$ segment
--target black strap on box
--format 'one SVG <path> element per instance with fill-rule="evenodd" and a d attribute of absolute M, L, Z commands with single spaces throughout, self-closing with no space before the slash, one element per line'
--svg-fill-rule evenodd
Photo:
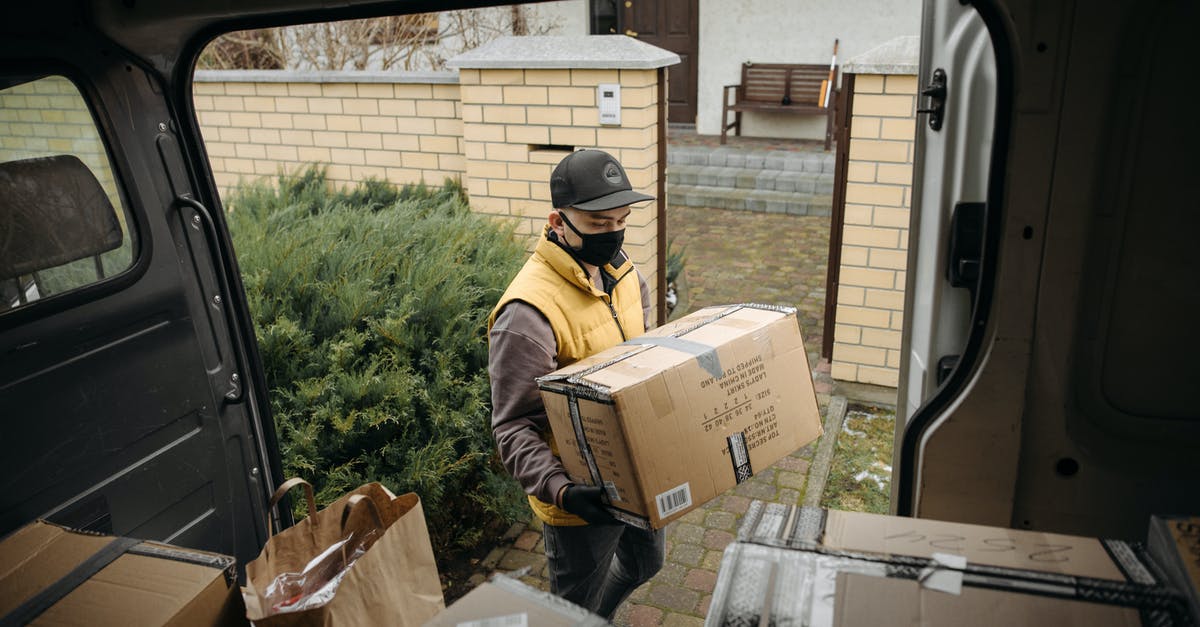
<path fill-rule="evenodd" d="M 579 400 L 580 396 L 574 388 L 567 388 L 565 391 L 567 396 L 569 413 L 579 450 L 588 467 L 589 474 L 595 486 L 605 487 L 599 468 L 583 427 L 581 415 L 579 409 Z M 622 522 L 636 527 L 649 530 L 650 526 L 648 520 L 628 513 L 608 504 L 605 508 L 613 517 Z"/>
<path fill-rule="evenodd" d="M 85 560 L 64 576 L 0 618 L 0 627 L 18 627 L 30 623 L 55 604 L 101 570 L 134 547 L 143 541 L 137 539 L 119 537 Z"/>
<path fill-rule="evenodd" d="M 579 398 L 574 389 L 567 389 L 567 396 L 569 412 L 578 447 L 588 467 L 589 473 L 595 486 L 603 487 L 603 483 L 596 460 L 585 433 L 579 408 Z"/>

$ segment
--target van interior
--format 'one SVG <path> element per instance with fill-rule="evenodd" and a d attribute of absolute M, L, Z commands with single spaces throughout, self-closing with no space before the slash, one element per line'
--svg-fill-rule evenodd
<path fill-rule="evenodd" d="M 892 502 L 899 515 L 1136 540 L 1144 539 L 1150 515 L 1200 512 L 1200 409 L 1191 397 L 1200 368 L 1198 261 L 1189 251 L 1200 228 L 1200 205 L 1189 181 L 1200 163 L 1192 30 L 1200 21 L 1200 5 L 1191 0 L 925 0 L 919 80 L 923 87 L 943 71 L 946 89 L 922 97 L 921 108 L 943 108 L 946 123 L 937 130 L 923 120 L 918 127 Z M 0 438 L 0 535 L 38 518 L 99 532 L 142 537 L 234 555 L 241 564 L 254 559 L 267 539 L 267 499 L 283 478 L 261 365 L 238 267 L 192 103 L 192 78 L 198 54 L 216 35 L 240 29 L 482 6 L 484 1 L 274 0 L 46 0 L 7 4 L 0 11 L 0 89 L 31 83 L 66 98 L 102 148 L 91 156 L 18 159 L 0 163 Z M 291 515 L 284 509 L 270 514 L 286 526 Z"/>

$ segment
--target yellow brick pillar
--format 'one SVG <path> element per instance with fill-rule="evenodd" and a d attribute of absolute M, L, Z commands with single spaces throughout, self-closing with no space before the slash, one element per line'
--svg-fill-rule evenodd
<path fill-rule="evenodd" d="M 604 150 L 617 158 L 625 168 L 634 189 L 656 197 L 656 201 L 637 206 L 629 220 L 624 246 L 647 280 L 661 316 L 665 255 L 663 237 L 665 197 L 665 68 L 680 61 L 676 54 L 624 36 L 576 36 L 568 37 L 503 37 L 450 60 L 447 65 L 460 71 L 466 188 L 474 211 L 516 221 L 518 234 L 528 237 L 530 249 L 551 210 L 549 176 L 554 166 L 571 151 L 587 148 Z M 602 86 L 619 85 L 619 121 L 600 120 L 598 92 Z"/>
<path fill-rule="evenodd" d="M 897 387 L 899 373 L 912 175 L 916 122 L 918 38 L 904 37 L 886 43 L 849 61 L 844 67 L 845 74 L 854 76 L 850 124 L 849 160 L 847 166 L 831 372 L 834 379 Z"/>

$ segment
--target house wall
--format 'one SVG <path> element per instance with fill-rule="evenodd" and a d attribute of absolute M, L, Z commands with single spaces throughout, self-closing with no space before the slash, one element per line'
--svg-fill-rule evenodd
<path fill-rule="evenodd" d="M 589 32 L 588 0 L 559 0 L 551 2 L 540 2 L 521 6 L 527 22 L 528 35 L 585 35 Z M 442 39 L 438 45 L 431 49 L 432 56 L 445 60 L 474 47 L 465 43 L 462 37 L 453 33 L 455 24 L 454 15 L 458 13 L 479 13 L 486 25 L 499 26 L 508 34 L 507 25 L 511 23 L 512 5 L 504 5 L 457 11 L 442 11 L 439 15 Z M 426 62 L 412 69 L 431 69 Z M 486 34 L 492 37 L 501 34 L 493 32 Z"/>
<path fill-rule="evenodd" d="M 745 61 L 791 63 L 826 63 L 830 61 L 834 38 L 840 39 L 838 58 L 844 61 L 898 36 L 917 35 L 920 31 L 921 0 L 855 0 L 849 3 L 833 0 L 740 0 L 699 0 L 699 49 L 697 87 L 697 133 L 713 135 L 720 134 L 722 86 L 740 82 L 741 64 Z M 797 116 L 785 114 L 750 113 L 743 116 L 743 134 L 750 136 L 824 139 L 826 120 L 820 116 Z M 558 20 L 558 26 L 551 34 L 586 34 L 588 30 L 588 0 L 563 0 L 535 5 L 548 20 Z"/>
<path fill-rule="evenodd" d="M 328 178 L 336 185 L 352 185 L 371 176 L 398 184 L 422 182 L 439 185 L 446 177 L 460 179 L 464 171 L 461 110 L 456 73 L 288 72 L 233 71 L 229 72 L 197 72 L 194 84 L 194 101 L 216 182 L 223 193 L 241 181 L 293 172 L 315 163 L 328 164 Z"/>
<path fill-rule="evenodd" d="M 899 372 L 913 161 L 916 126 L 917 75 L 913 74 L 856 74 L 853 98 L 845 206 L 831 373 L 835 379 L 897 387 Z"/>
<path fill-rule="evenodd" d="M 718 0 L 699 0 L 699 36 L 697 132 L 701 134 L 720 134 L 723 86 L 740 82 L 741 65 L 744 61 L 790 63 L 826 63 L 830 61 L 834 39 L 840 39 L 838 59 L 849 59 L 895 37 L 920 33 L 921 0 L 855 0 L 851 2 L 835 0 L 744 0 L 737 2 Z M 820 116 L 799 116 L 784 114 L 744 114 L 742 134 L 750 136 L 824 139 L 826 120 Z"/>
<path fill-rule="evenodd" d="M 547 35 L 589 34 L 589 9 L 587 0 L 559 0 L 557 1 L 523 5 L 530 13 L 530 21 L 537 25 L 547 25 L 550 29 Z"/>

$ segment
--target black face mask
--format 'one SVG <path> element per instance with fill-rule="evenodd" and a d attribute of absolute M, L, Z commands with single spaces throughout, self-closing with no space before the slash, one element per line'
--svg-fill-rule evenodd
<path fill-rule="evenodd" d="M 565 248 L 571 252 L 576 258 L 585 263 L 596 266 L 602 266 L 611 262 L 622 248 L 625 229 L 595 234 L 583 234 L 569 220 L 561 210 L 559 214 L 567 226 L 581 238 L 582 242 L 581 248 L 573 248 L 563 242 Z"/>

